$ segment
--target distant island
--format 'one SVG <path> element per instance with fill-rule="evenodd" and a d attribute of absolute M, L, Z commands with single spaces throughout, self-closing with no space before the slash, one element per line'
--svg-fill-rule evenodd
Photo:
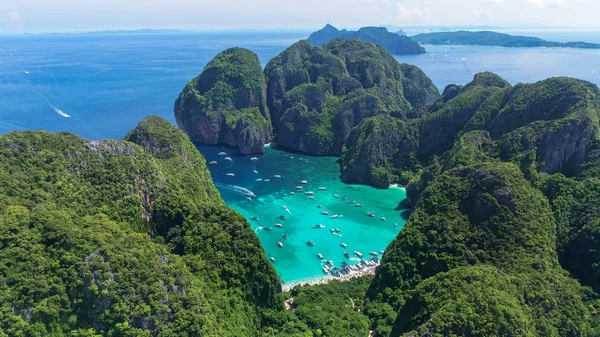
<path fill-rule="evenodd" d="M 424 48 L 407 36 L 391 32 L 384 27 L 365 27 L 361 28 L 357 31 L 339 30 L 328 23 L 324 28 L 311 34 L 307 41 L 312 45 L 319 47 L 330 41 L 341 37 L 346 39 L 357 38 L 367 42 L 371 42 L 380 45 L 386 49 L 392 54 L 400 55 L 421 54 L 426 52 Z"/>
<path fill-rule="evenodd" d="M 454 32 L 448 32 L 426 33 L 415 35 L 410 38 L 422 44 L 443 45 L 468 45 L 491 46 L 514 47 L 563 47 L 589 49 L 600 49 L 600 44 L 583 42 L 568 42 L 564 43 L 549 41 L 539 38 L 533 37 L 517 36 L 489 31 L 479 31 L 475 32 L 469 31 L 458 31 Z"/>

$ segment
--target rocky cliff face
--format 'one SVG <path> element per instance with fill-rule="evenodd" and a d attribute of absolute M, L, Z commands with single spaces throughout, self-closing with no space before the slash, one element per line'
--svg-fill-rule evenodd
<path fill-rule="evenodd" d="M 192 141 L 207 144 L 221 144 L 238 148 L 242 154 L 264 153 L 264 144 L 272 141 L 272 129 L 270 123 L 270 116 L 266 103 L 266 86 L 261 66 L 257 56 L 249 50 L 238 48 L 231 48 L 217 55 L 205 68 L 201 74 L 186 85 L 175 104 L 175 116 L 178 126 L 187 133 Z"/>
<path fill-rule="evenodd" d="M 269 62 L 265 70 L 268 87 L 267 99 L 278 145 L 290 149 L 320 155 L 340 155 L 346 138 L 352 129 L 365 119 L 382 114 L 404 112 L 423 107 L 437 99 L 439 93 L 433 84 L 418 68 L 406 65 L 401 65 L 382 47 L 355 39 L 347 40 L 340 39 L 330 42 L 319 48 L 311 46 L 305 41 L 298 42 Z"/>

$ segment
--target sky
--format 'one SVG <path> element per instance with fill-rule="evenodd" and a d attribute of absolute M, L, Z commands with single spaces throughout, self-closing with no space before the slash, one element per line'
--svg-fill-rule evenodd
<path fill-rule="evenodd" d="M 160 29 L 164 28 L 202 30 L 239 29 L 315 29 L 330 23 L 337 27 L 350 28 L 373 25 L 419 26 L 424 25 L 487 25 L 509 27 L 522 27 L 536 25 L 568 27 L 599 27 L 600 22 L 597 18 L 600 11 L 600 0 L 300 0 L 76 0 L 0 0 L 0 33 L 86 31 L 147 28 Z"/>

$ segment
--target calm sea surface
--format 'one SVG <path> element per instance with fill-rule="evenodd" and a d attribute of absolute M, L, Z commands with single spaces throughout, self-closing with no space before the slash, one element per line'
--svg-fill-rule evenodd
<path fill-rule="evenodd" d="M 121 138 L 146 116 L 154 113 L 174 123 L 173 103 L 186 82 L 200 73 L 202 69 L 218 52 L 233 46 L 245 47 L 257 53 L 263 65 L 291 44 L 308 36 L 306 32 L 230 33 L 106 34 L 0 36 L 0 134 L 13 130 L 34 129 L 71 132 L 90 139 Z M 369 252 L 383 250 L 405 224 L 395 207 L 406 196 L 403 189 L 378 190 L 363 186 L 345 185 L 338 180 L 339 168 L 335 158 L 300 155 L 271 149 L 254 161 L 248 156 L 237 156 L 234 151 L 212 146 L 200 146 L 199 150 L 206 156 L 208 162 L 215 160 L 218 165 L 210 165 L 214 181 L 228 204 L 248 218 L 264 246 L 267 256 L 277 260 L 274 264 L 283 280 L 292 281 L 322 275 L 322 265 L 316 254 L 320 253 L 338 265 L 345 260 L 343 253 L 358 251 L 368 257 Z M 512 83 L 533 82 L 554 76 L 572 76 L 600 84 L 600 51 L 590 50 L 547 48 L 536 49 L 462 46 L 426 46 L 428 53 L 423 55 L 395 57 L 400 61 L 420 66 L 440 90 L 450 83 L 465 84 L 479 71 L 493 71 Z M 596 41 L 592 32 L 574 34 L 552 32 L 562 40 L 579 40 L 589 37 L 588 41 Z M 314 200 L 296 190 L 301 184 L 305 191 L 314 192 Z M 225 150 L 232 162 L 217 154 Z M 376 217 L 366 217 L 366 211 L 374 212 Z M 314 243 L 313 248 L 305 244 L 308 239 Z M 329 216 L 322 215 L 321 210 L 329 210 Z M 348 199 L 364 205 L 348 204 Z M 283 228 L 274 227 L 275 222 L 282 224 Z M 311 228 L 322 223 L 323 229 Z M 344 216 L 331 220 L 333 214 Z M 342 242 L 348 245 L 347 250 L 340 246 Z M 286 220 L 279 219 L 278 215 L 286 215 Z"/>

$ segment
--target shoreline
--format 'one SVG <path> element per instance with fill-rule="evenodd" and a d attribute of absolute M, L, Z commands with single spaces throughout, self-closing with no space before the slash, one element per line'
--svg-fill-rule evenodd
<path fill-rule="evenodd" d="M 380 264 L 380 262 L 372 262 L 373 264 L 365 267 L 358 271 L 351 271 L 350 273 L 343 275 L 339 277 L 335 277 L 331 275 L 325 275 L 299 280 L 288 282 L 282 285 L 282 292 L 286 292 L 291 291 L 294 287 L 298 286 L 313 285 L 320 285 L 327 284 L 335 280 L 342 282 L 346 282 L 359 277 L 370 275 L 374 275 L 376 271 Z"/>

